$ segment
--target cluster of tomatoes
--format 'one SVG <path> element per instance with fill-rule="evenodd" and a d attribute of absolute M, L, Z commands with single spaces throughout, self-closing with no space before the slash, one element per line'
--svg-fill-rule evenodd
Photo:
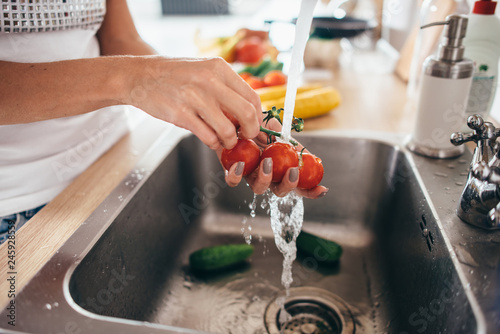
<path fill-rule="evenodd" d="M 264 75 L 263 77 L 255 76 L 247 72 L 240 73 L 240 76 L 254 89 L 282 85 L 286 84 L 287 80 L 286 75 L 282 71 L 278 70 L 272 70 Z"/>
<path fill-rule="evenodd" d="M 250 34 L 237 43 L 235 47 L 235 60 L 239 62 L 250 64 L 255 64 L 259 63 L 268 52 L 268 43 L 267 34 L 260 36 L 257 31 L 253 31 L 253 34 Z"/>
<path fill-rule="evenodd" d="M 303 152 L 298 152 L 292 144 L 281 142 L 274 142 L 266 146 L 262 152 L 257 144 L 252 139 L 238 139 L 236 146 L 231 149 L 223 149 L 221 157 L 221 162 L 227 171 L 234 163 L 241 162 L 245 163 L 243 173 L 243 177 L 251 174 L 259 165 L 263 159 L 270 157 L 273 163 L 272 178 L 272 182 L 281 182 L 287 170 L 294 167 L 299 167 L 299 175 L 298 188 L 305 189 L 309 189 L 313 188 L 319 184 L 323 177 L 324 171 L 321 159 L 309 153 Z"/>

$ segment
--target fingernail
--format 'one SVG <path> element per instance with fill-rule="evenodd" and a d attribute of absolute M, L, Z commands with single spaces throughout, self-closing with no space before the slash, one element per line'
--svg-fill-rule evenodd
<path fill-rule="evenodd" d="M 244 170 L 245 163 L 243 162 L 239 162 L 238 161 L 237 166 L 235 170 L 235 174 L 238 176 L 242 175 Z"/>
<path fill-rule="evenodd" d="M 298 180 L 299 172 L 298 167 L 293 167 L 295 168 L 291 168 L 289 175 L 289 181 L 292 183 L 296 182 Z"/>
<path fill-rule="evenodd" d="M 320 198 L 326 196 L 326 194 L 329 192 L 327 191 L 326 191 L 322 193 L 316 198 Z"/>
<path fill-rule="evenodd" d="M 263 168 L 263 172 L 265 175 L 269 175 L 272 171 L 272 158 L 269 157 L 264 159 Z"/>

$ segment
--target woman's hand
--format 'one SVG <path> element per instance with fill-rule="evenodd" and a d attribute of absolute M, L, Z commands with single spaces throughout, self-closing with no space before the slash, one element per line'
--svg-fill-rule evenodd
<path fill-rule="evenodd" d="M 280 183 L 272 183 L 272 158 L 267 158 L 262 160 L 256 170 L 255 170 L 245 178 L 252 190 L 256 194 L 263 194 L 268 188 L 277 196 L 282 197 L 293 190 L 298 194 L 304 197 L 313 199 L 322 197 L 328 192 L 328 188 L 320 185 L 308 190 L 297 188 L 299 177 L 299 168 L 297 167 L 288 169 Z M 241 161 L 240 163 L 234 163 L 226 174 L 225 179 L 227 184 L 232 187 L 237 186 L 243 178 L 242 174 L 244 165 Z M 258 136 L 253 139 L 260 147 L 264 148 L 267 144 L 267 134 L 260 132 Z M 266 127 L 277 132 L 281 131 L 281 126 L 277 120 L 271 119 Z M 216 151 L 220 160 L 222 148 Z M 303 146 L 299 142 L 298 151 L 302 150 Z"/>
<path fill-rule="evenodd" d="M 126 73 L 133 73 L 130 77 L 129 96 L 125 98 L 125 102 L 139 108 L 153 116 L 191 131 L 204 143 L 212 149 L 231 148 L 237 143 L 237 135 L 236 125 L 239 125 L 240 136 L 244 138 L 254 138 L 259 134 L 259 130 L 262 119 L 260 100 L 258 96 L 222 58 L 200 59 L 173 59 L 152 56 L 152 57 L 131 58 L 131 62 L 136 67 Z"/>

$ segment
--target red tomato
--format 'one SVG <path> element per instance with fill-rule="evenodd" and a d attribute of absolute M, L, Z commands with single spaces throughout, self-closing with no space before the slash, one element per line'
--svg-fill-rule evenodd
<path fill-rule="evenodd" d="M 240 75 L 240 77 L 244 80 L 246 81 L 248 78 L 252 76 L 250 73 L 246 72 L 242 72 L 238 74 Z"/>
<path fill-rule="evenodd" d="M 265 87 L 265 85 L 261 78 L 251 76 L 244 80 L 250 85 L 251 88 L 256 89 L 260 88 Z"/>
<path fill-rule="evenodd" d="M 269 72 L 264 76 L 263 81 L 266 86 L 273 86 L 282 85 L 286 84 L 287 80 L 287 77 L 281 71 L 277 70 L 274 70 Z"/>
<path fill-rule="evenodd" d="M 267 146 L 264 150 L 261 156 L 261 160 L 271 156 L 273 163 L 273 171 L 272 182 L 281 182 L 285 174 L 288 169 L 294 167 L 298 167 L 299 162 L 298 155 L 293 146 L 288 144 L 279 142 L 275 142 Z"/>
<path fill-rule="evenodd" d="M 266 47 L 262 39 L 256 36 L 250 36 L 238 42 L 235 48 L 235 55 L 236 61 L 253 64 L 260 62 L 267 51 Z"/>
<path fill-rule="evenodd" d="M 243 176 L 247 176 L 256 169 L 259 164 L 260 160 L 260 150 L 257 144 L 253 140 L 247 139 L 238 139 L 236 146 L 231 149 L 223 149 L 221 156 L 221 161 L 225 169 L 229 170 L 232 165 L 238 162 L 244 162 L 245 164 L 243 174 Z"/>
<path fill-rule="evenodd" d="M 310 189 L 315 187 L 320 183 L 322 179 L 324 174 L 324 170 L 321 159 L 311 154 L 307 153 L 303 153 L 301 163 L 300 162 L 298 188 L 306 189 Z"/>

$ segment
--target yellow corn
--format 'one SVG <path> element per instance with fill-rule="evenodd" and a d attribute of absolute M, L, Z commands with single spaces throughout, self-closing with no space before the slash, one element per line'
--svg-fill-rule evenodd
<path fill-rule="evenodd" d="M 309 118 L 319 116 L 327 113 L 338 106 L 341 102 L 341 97 L 339 92 L 333 87 L 322 87 L 320 88 L 314 89 L 299 93 L 297 93 L 294 111 L 294 116 L 300 118 Z M 267 101 L 262 102 L 263 110 L 269 110 L 274 106 L 277 108 L 284 108 L 284 98 Z"/>
<path fill-rule="evenodd" d="M 258 94 L 260 98 L 262 103 L 266 101 L 277 100 L 285 97 L 286 93 L 286 85 L 282 85 L 278 86 L 274 86 L 259 88 L 255 90 Z M 307 84 L 297 88 L 297 94 L 305 92 L 310 90 L 317 89 L 323 86 L 319 84 Z"/>

